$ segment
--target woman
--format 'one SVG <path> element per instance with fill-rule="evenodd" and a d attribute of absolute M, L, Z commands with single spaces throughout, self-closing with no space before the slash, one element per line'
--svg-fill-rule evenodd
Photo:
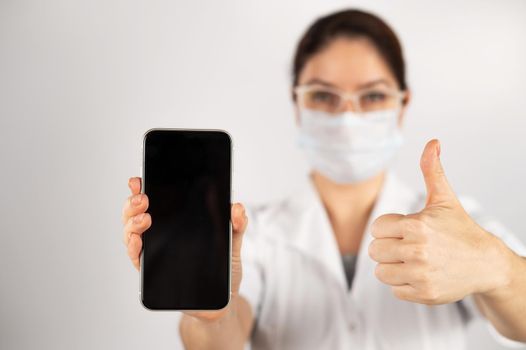
<path fill-rule="evenodd" d="M 220 311 L 184 314 L 179 325 L 182 339 L 188 349 L 240 349 L 249 342 L 256 349 L 463 349 L 466 324 L 472 317 L 485 315 L 498 339 L 526 340 L 526 260 L 517 254 L 526 255 L 526 249 L 499 225 L 483 216 L 472 201 L 458 199 L 448 184 L 440 163 L 440 145 L 435 139 L 425 146 L 420 163 L 428 194 L 420 196 L 401 184 L 387 170 L 402 141 L 401 129 L 404 113 L 411 97 L 405 78 L 404 60 L 399 42 L 392 30 L 378 17 L 356 10 L 346 10 L 318 19 L 306 32 L 298 45 L 293 66 L 293 98 L 300 137 L 299 142 L 311 166 L 311 172 L 298 192 L 282 201 L 252 210 L 247 216 L 241 203 L 232 206 L 233 240 L 232 299 L 228 306 Z M 131 178 L 129 184 L 132 193 L 123 209 L 124 238 L 132 262 L 138 269 L 142 234 L 151 224 L 152 218 L 147 214 L 148 198 L 140 192 L 140 178 Z"/>

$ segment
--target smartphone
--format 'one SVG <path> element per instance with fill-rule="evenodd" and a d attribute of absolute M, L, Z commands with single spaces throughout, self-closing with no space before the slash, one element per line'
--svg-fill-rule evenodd
<path fill-rule="evenodd" d="M 149 204 L 147 211 L 152 217 L 152 225 L 143 235 L 143 247 L 141 255 L 141 303 L 149 310 L 217 310 L 226 306 L 230 299 L 231 259 L 231 204 L 232 140 L 228 133 L 221 130 L 154 129 L 145 132 L 143 143 L 143 181 L 142 192 L 148 196 Z"/>

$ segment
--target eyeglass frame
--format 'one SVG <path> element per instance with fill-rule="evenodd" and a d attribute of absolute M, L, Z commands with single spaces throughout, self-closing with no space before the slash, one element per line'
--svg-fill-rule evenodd
<path fill-rule="evenodd" d="M 342 99 L 342 105 L 345 106 L 346 102 L 350 100 L 357 113 L 365 113 L 361 110 L 359 98 L 361 93 L 365 91 L 371 90 L 373 89 L 369 87 L 361 89 L 359 91 L 352 93 L 335 87 L 325 86 L 318 84 L 306 84 L 304 85 L 299 85 L 293 88 L 293 91 L 296 96 L 302 96 L 297 100 L 300 101 L 303 99 L 304 93 L 312 90 L 315 88 L 322 88 L 329 92 L 337 93 Z M 404 91 L 396 89 L 389 89 L 392 91 L 389 91 L 390 96 L 397 97 L 401 105 L 403 105 L 403 99 L 407 97 L 407 91 Z M 345 110 L 344 108 L 343 110 L 334 114 L 336 115 L 344 112 Z M 306 107 L 300 106 L 304 109 Z"/>

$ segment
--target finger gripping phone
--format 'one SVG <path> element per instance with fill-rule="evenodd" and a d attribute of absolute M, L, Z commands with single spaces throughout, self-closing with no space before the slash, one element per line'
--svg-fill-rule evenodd
<path fill-rule="evenodd" d="M 229 134 L 220 130 L 152 129 L 145 133 L 143 143 L 143 182 L 142 191 L 148 196 L 149 206 L 147 210 L 152 219 L 152 225 L 143 235 L 143 247 L 141 255 L 141 302 L 149 310 L 217 310 L 226 306 L 230 298 L 231 252 L 231 186 L 232 142 Z"/>

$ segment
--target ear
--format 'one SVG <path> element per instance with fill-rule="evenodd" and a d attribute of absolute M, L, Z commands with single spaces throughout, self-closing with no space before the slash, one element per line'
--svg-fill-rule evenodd
<path fill-rule="evenodd" d="M 411 90 L 407 89 L 406 92 L 406 93 L 402 101 L 402 106 L 399 117 L 398 121 L 398 125 L 401 127 L 403 125 L 404 119 L 405 114 L 409 104 L 412 98 L 412 94 Z"/>

